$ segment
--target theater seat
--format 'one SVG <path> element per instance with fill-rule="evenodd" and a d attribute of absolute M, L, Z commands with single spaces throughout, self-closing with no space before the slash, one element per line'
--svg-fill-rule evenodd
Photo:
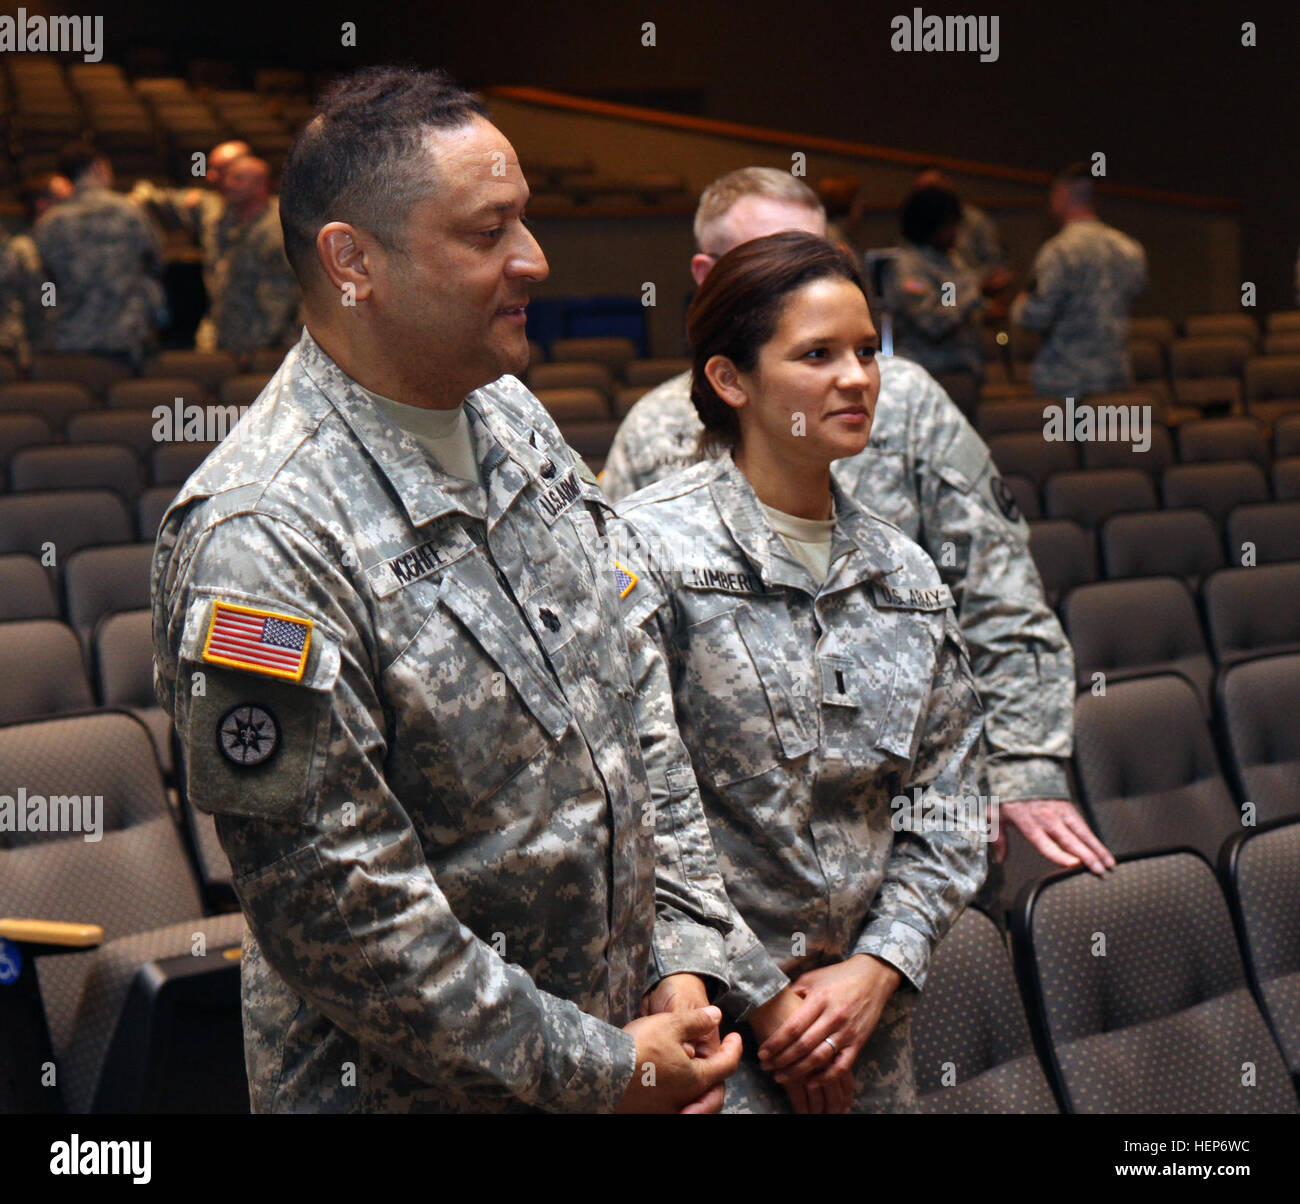
<path fill-rule="evenodd" d="M 1227 542 L 1234 559 L 1240 563 L 1248 550 L 1252 551 L 1254 563 L 1259 564 L 1300 560 L 1300 501 L 1240 505 L 1230 513 L 1227 524 Z"/>
<path fill-rule="evenodd" d="M 1176 465 L 1167 470 L 1162 479 L 1162 493 L 1165 508 L 1198 507 L 1208 512 L 1221 526 L 1234 508 L 1243 504 L 1268 501 L 1268 489 L 1263 469 L 1251 461 L 1229 461 L 1229 462 Z"/>
<path fill-rule="evenodd" d="M 1286 654 L 1237 662 L 1221 672 L 1216 687 L 1218 711 L 1222 721 L 1230 771 L 1240 799 L 1254 804 L 1259 822 L 1300 816 L 1300 654 Z"/>
<path fill-rule="evenodd" d="M 1300 607 L 1295 603 L 1300 596 L 1300 561 L 1244 568 L 1229 568 L 1211 575 L 1201 587 L 1210 644 L 1217 662 L 1222 666 L 1255 656 L 1300 650 Z"/>
<path fill-rule="evenodd" d="M 32 619 L 0 623 L 0 680 L 4 685 L 0 692 L 0 723 L 86 709 L 94 705 L 85 670 L 82 651 L 73 631 L 63 622 L 51 619 Z"/>
<path fill-rule="evenodd" d="M 1300 853 L 1300 822 L 1293 819 L 1241 834 L 1225 845 L 1220 864 L 1246 955 L 1246 964 L 1254 990 L 1295 1083 L 1300 1086 Z"/>
<path fill-rule="evenodd" d="M 1153 510 L 1157 505 L 1156 491 L 1151 479 L 1146 473 L 1132 468 L 1119 468 L 1060 472 L 1049 477 L 1043 489 L 1046 515 L 1051 518 L 1070 518 L 1090 532 L 1114 513 Z"/>
<path fill-rule="evenodd" d="M 1224 566 L 1224 553 L 1215 524 L 1203 510 L 1189 509 L 1115 514 L 1106 520 L 1099 533 L 1106 576 L 1113 579 L 1168 576 L 1181 578 L 1194 591 L 1204 577 Z"/>
<path fill-rule="evenodd" d="M 148 541 L 121 545 L 80 549 L 69 556 L 64 567 L 64 586 L 67 618 L 88 654 L 94 631 L 102 616 L 115 612 L 149 607 L 150 601 L 150 569 L 154 545 Z"/>
<path fill-rule="evenodd" d="M 1041 577 L 1049 606 L 1056 608 L 1063 596 L 1077 586 L 1095 581 L 1097 577 L 1096 554 L 1091 534 L 1070 519 L 1045 519 L 1029 523 L 1029 545 L 1031 554 Z"/>
<path fill-rule="evenodd" d="M 101 799 L 99 839 L 86 842 L 83 830 L 0 834 L 0 916 L 99 926 L 103 943 L 85 950 L 38 945 L 23 960 L 37 970 L 0 993 L 0 1053 L 15 1059 L 24 1073 L 0 1078 L 3 1111 L 46 1110 L 55 1098 L 67 1112 L 244 1111 L 247 1105 L 239 1005 L 239 961 L 224 954 L 241 943 L 243 915 L 204 916 L 197 887 L 170 812 L 147 730 L 125 711 L 103 711 L 0 728 L 0 781 L 24 783 L 30 795 Z M 39 1067 L 52 1047 L 58 1086 L 40 1087 Z M 13 922 L 0 919 L 0 934 L 14 940 Z"/>
<path fill-rule="evenodd" d="M 1074 648 L 1079 689 L 1091 689 L 1095 674 L 1102 673 L 1108 684 L 1135 677 L 1172 672 L 1184 675 L 1195 688 L 1207 713 L 1213 668 L 1190 591 L 1182 581 L 1172 577 L 1108 581 L 1078 587 L 1065 598 L 1061 608 L 1062 622 Z"/>
<path fill-rule="evenodd" d="M 35 556 L 24 553 L 0 554 L 0 623 L 23 619 L 59 619 L 60 613 L 50 575 Z"/>
<path fill-rule="evenodd" d="M 1019 474 L 1029 477 L 1039 489 L 1051 474 L 1076 469 L 1079 461 L 1077 445 L 1069 442 L 1044 440 L 1041 432 L 1019 431 L 989 437 L 988 444 L 993 460 L 1001 474 Z"/>
<path fill-rule="evenodd" d="M 1192 421 L 1179 426 L 1177 436 L 1179 458 L 1182 463 L 1237 461 L 1252 461 L 1266 468 L 1271 460 L 1264 426 L 1256 418 L 1218 418 Z"/>
<path fill-rule="evenodd" d="M 1209 859 L 1215 857 L 1224 840 L 1241 829 L 1241 814 L 1222 775 L 1199 698 L 1187 680 L 1170 674 L 1110 684 L 1105 695 L 1080 694 L 1075 703 L 1075 761 L 1081 798 L 1100 837 L 1116 855 L 1190 846 Z"/>
<path fill-rule="evenodd" d="M 969 906 L 935 949 L 924 989 L 918 998 L 912 1022 L 914 1071 L 918 1098 L 917 1111 L 923 1114 L 1021 1113 L 1053 1113 L 1059 1110 L 1034 1049 L 1010 959 L 997 926 L 982 910 Z"/>
<path fill-rule="evenodd" d="M 1228 908 L 1209 863 L 1190 851 L 1123 860 L 1102 879 L 1086 871 L 1066 871 L 1026 891 L 1012 916 L 1018 969 L 1029 990 L 1031 1021 L 1051 1055 L 1050 1066 L 1067 1110 L 1074 1113 L 1219 1114 L 1298 1113 L 1300 1109 L 1283 1057 L 1249 989 Z M 1253 1086 L 1243 1082 L 1245 1065 L 1253 1067 Z"/>

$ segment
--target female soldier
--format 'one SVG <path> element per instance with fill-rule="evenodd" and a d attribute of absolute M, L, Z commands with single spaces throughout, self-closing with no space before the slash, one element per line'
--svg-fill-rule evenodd
<path fill-rule="evenodd" d="M 727 1087 L 726 1110 L 825 1112 L 910 1110 L 913 1104 L 909 1012 L 934 947 L 983 881 L 986 837 L 969 811 L 977 806 L 982 716 L 950 596 L 926 554 L 894 527 L 866 512 L 831 481 L 830 464 L 865 448 L 879 386 L 876 339 L 861 278 L 850 257 L 817 236 L 788 232 L 744 243 L 721 258 L 689 307 L 688 333 L 693 350 L 692 399 L 710 439 L 723 441 L 731 451 L 660 481 L 624 501 L 619 565 L 626 619 L 661 645 L 660 671 L 670 673 L 675 717 L 649 714 L 651 690 L 638 718 L 651 783 L 661 798 L 683 790 L 678 731 L 694 764 L 721 873 L 738 916 L 727 946 L 732 987 L 723 1008 L 749 1025 L 745 1060 Z"/>

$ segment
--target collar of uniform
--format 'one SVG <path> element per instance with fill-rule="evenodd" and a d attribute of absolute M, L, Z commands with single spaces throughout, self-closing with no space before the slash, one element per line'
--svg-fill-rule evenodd
<path fill-rule="evenodd" d="M 351 378 L 324 351 L 305 329 L 295 350 L 303 370 L 338 413 L 392 485 L 412 525 L 417 527 L 453 511 L 476 517 L 473 494 L 476 488 L 472 483 L 459 483 L 435 468 L 414 439 L 391 424 Z"/>
<path fill-rule="evenodd" d="M 831 488 L 837 519 L 832 535 L 831 567 L 821 591 L 827 593 L 842 590 L 891 575 L 902 568 L 902 563 L 881 526 L 882 520 L 871 514 L 849 493 L 845 491 L 832 473 Z"/>
<path fill-rule="evenodd" d="M 506 404 L 495 404 L 493 391 L 510 388 L 509 378 L 503 377 L 498 382 L 472 393 L 466 403 L 480 464 L 484 466 L 484 475 L 488 489 L 488 519 L 490 527 L 505 512 L 530 482 L 542 489 L 558 477 L 564 469 L 540 442 L 535 443 L 535 430 L 523 417 L 511 413 Z"/>
<path fill-rule="evenodd" d="M 724 524 L 735 542 L 759 574 L 766 587 L 785 586 L 816 594 L 816 581 L 806 567 L 792 556 L 781 538 L 772 531 L 760 507 L 758 498 L 751 484 L 735 464 L 732 452 L 728 450 L 716 460 L 709 488 Z"/>

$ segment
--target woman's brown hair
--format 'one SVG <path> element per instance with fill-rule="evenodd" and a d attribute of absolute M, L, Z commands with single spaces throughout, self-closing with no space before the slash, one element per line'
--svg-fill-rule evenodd
<path fill-rule="evenodd" d="M 725 356 L 742 372 L 753 372 L 761 349 L 772 337 L 791 294 L 809 283 L 826 278 L 840 278 L 855 284 L 867 298 L 865 282 L 851 256 L 825 239 L 803 232 L 787 231 L 743 243 L 719 258 L 696 294 L 687 312 L 687 334 L 692 353 L 691 399 L 705 428 L 702 444 L 735 445 L 741 431 L 735 409 L 719 397 L 705 375 L 704 366 L 715 355 Z"/>

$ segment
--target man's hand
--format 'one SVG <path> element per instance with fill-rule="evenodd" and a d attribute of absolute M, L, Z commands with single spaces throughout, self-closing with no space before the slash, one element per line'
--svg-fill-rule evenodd
<path fill-rule="evenodd" d="M 1116 864 L 1115 858 L 1093 832 L 1075 806 L 1067 800 L 1035 799 L 1001 803 L 999 807 L 1000 829 L 993 850 L 994 860 L 1000 864 L 1005 858 L 1007 849 L 1005 824 L 1009 823 L 1047 859 L 1060 866 L 1071 868 L 1083 863 L 1095 874 L 1100 875 Z"/>
<path fill-rule="evenodd" d="M 689 1011 L 709 1007 L 708 991 L 703 981 L 698 975 L 688 973 L 678 973 L 665 976 L 643 997 L 641 1016 L 672 1012 Z M 707 1057 L 716 1052 L 720 1043 L 720 1032 L 716 1029 L 694 1044 L 692 1056 Z"/>
<path fill-rule="evenodd" d="M 761 1064 L 789 1089 L 792 1083 L 802 1090 L 808 1112 L 847 1112 L 853 1097 L 853 1067 L 859 1052 L 874 1030 L 887 1001 L 903 980 L 895 968 L 869 955 L 859 954 L 839 963 L 804 973 L 789 988 L 802 999 L 800 1006 L 763 1043 L 758 1052 Z M 792 1103 L 799 1102 L 791 1091 Z"/>
<path fill-rule="evenodd" d="M 615 1112 L 624 1113 L 719 1112 L 724 1099 L 723 1083 L 738 1067 L 743 1044 L 739 1033 L 729 1033 L 711 1056 L 692 1056 L 692 1051 L 711 1033 L 715 1035 L 723 1014 L 719 1008 L 712 1006 L 693 1010 L 654 1014 L 633 1020 L 623 1029 L 636 1039 L 636 1069 Z"/>

